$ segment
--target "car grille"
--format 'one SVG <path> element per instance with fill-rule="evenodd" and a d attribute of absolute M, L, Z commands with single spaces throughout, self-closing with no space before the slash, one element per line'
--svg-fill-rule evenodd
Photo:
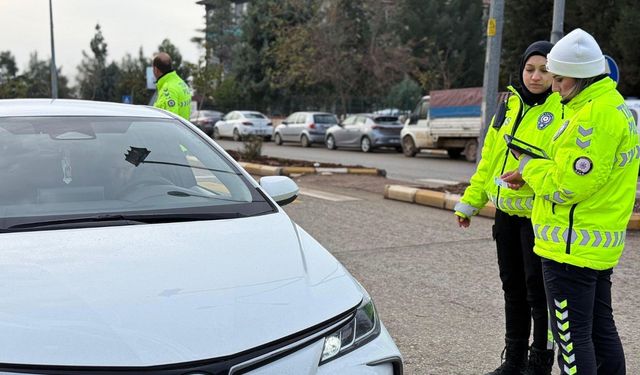
<path fill-rule="evenodd" d="M 0 372 L 9 372 L 19 374 L 44 375 L 161 375 L 241 375 L 284 357 L 316 341 L 354 317 L 355 307 L 334 318 L 306 330 L 265 345 L 227 357 L 201 360 L 192 362 L 142 367 L 107 367 L 85 366 L 55 366 L 12 364 L 0 363 Z"/>

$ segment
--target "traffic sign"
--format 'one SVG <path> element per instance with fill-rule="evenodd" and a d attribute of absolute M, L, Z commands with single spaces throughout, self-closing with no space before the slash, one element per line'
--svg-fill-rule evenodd
<path fill-rule="evenodd" d="M 132 95 L 122 95 L 122 103 L 127 104 L 132 104 Z"/>
<path fill-rule="evenodd" d="M 619 81 L 619 70 L 618 66 L 614 60 L 610 56 L 606 55 L 604 55 L 607 64 L 606 67 L 606 72 L 617 84 Z"/>

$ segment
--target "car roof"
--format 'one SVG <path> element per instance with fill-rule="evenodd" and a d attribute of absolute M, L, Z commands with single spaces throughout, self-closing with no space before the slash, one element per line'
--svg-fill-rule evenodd
<path fill-rule="evenodd" d="M 169 114 L 154 107 L 146 106 L 125 104 L 105 102 L 69 99 L 7 99 L 5 100 L 0 100 L 0 117 L 54 116 L 95 116 L 106 117 L 119 116 L 132 117 L 163 118 L 168 119 L 173 117 Z"/>

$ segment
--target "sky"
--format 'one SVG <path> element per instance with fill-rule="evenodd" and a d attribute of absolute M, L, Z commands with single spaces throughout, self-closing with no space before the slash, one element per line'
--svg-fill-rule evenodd
<path fill-rule="evenodd" d="M 95 33 L 95 25 L 100 24 L 107 48 L 109 62 L 114 60 L 118 62 L 128 53 L 137 56 L 140 46 L 150 59 L 163 39 L 168 38 L 180 51 L 184 60 L 196 63 L 203 50 L 189 40 L 193 37 L 203 35 L 196 30 L 204 28 L 204 6 L 196 4 L 196 0 L 52 0 L 56 61 L 57 68 L 62 68 L 62 73 L 71 79 L 71 83 L 75 85 L 76 68 L 82 59 L 82 50 L 91 53 L 89 44 Z M 49 0 L 0 0 L 0 51 L 9 51 L 15 56 L 20 73 L 26 68 L 30 54 L 36 50 L 39 58 L 47 60 L 51 57 L 49 23 Z"/>

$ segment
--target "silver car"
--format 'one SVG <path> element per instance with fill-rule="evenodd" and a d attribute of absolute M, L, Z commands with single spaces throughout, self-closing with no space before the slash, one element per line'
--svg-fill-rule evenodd
<path fill-rule="evenodd" d="M 358 148 L 364 152 L 370 152 L 377 148 L 384 147 L 390 147 L 395 148 L 397 152 L 402 152 L 400 137 L 402 126 L 397 116 L 366 114 L 356 114 L 348 117 L 341 123 L 332 127 L 327 130 L 325 144 L 328 149 L 335 149 L 339 147 L 352 148 Z"/>
<path fill-rule="evenodd" d="M 228 113 L 219 121 L 214 125 L 213 132 L 213 139 L 219 139 L 222 137 L 230 137 L 235 141 L 240 141 L 244 137 L 251 135 L 263 137 L 265 141 L 271 140 L 272 129 L 273 129 L 271 120 L 262 113 L 254 111 L 233 111 Z"/>
<path fill-rule="evenodd" d="M 298 142 L 304 147 L 309 147 L 314 143 L 324 143 L 326 130 L 332 126 L 338 124 L 337 118 L 334 114 L 323 112 L 295 112 L 288 117 L 279 125 L 274 130 L 274 141 L 278 146 L 285 142 Z"/>

